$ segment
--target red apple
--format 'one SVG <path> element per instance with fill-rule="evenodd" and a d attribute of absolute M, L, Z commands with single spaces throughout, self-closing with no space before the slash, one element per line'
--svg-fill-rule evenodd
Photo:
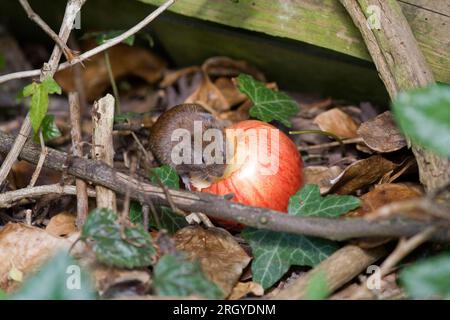
<path fill-rule="evenodd" d="M 296 146 L 290 138 L 273 126 L 265 122 L 254 120 L 248 120 L 237 123 L 226 129 L 227 146 L 234 146 L 235 150 L 233 161 L 227 161 L 228 165 L 224 176 L 207 187 L 198 190 L 218 195 L 234 194 L 233 201 L 243 204 L 271 209 L 287 213 L 289 198 L 299 190 L 303 182 L 302 170 L 303 166 L 302 160 Z M 236 160 L 240 157 L 240 161 Z"/>

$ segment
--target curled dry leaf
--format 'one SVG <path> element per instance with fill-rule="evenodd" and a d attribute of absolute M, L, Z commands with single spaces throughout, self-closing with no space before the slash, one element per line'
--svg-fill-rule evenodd
<path fill-rule="evenodd" d="M 181 251 L 186 252 L 190 260 L 199 260 L 201 266 L 207 277 L 217 285 L 223 291 L 225 296 L 228 296 L 239 279 L 244 269 L 250 261 L 250 257 L 237 242 L 232 235 L 225 230 L 220 228 L 210 228 L 206 229 L 199 226 L 189 226 L 178 231 L 174 236 L 177 249 Z"/>
<path fill-rule="evenodd" d="M 162 80 L 159 84 L 160 88 L 165 88 L 172 85 L 176 82 L 182 77 L 189 74 L 202 71 L 201 70 L 201 68 L 197 66 L 191 66 L 177 70 L 171 70 L 166 72 Z"/>
<path fill-rule="evenodd" d="M 6 291 L 10 291 L 14 289 L 15 285 L 9 281 L 8 276 L 10 269 L 14 267 L 22 272 L 25 277 L 37 269 L 43 263 L 52 256 L 59 250 L 69 248 L 73 240 L 64 238 L 56 237 L 41 229 L 16 223 L 8 223 L 0 232 L 0 288 Z"/>
<path fill-rule="evenodd" d="M 265 82 L 265 75 L 255 68 L 251 66 L 248 62 L 241 60 L 235 60 L 228 57 L 222 56 L 218 56 L 216 57 L 212 57 L 208 59 L 203 63 L 202 68 L 207 74 L 213 77 L 235 77 L 242 73 L 252 75 L 256 80 L 260 81 Z"/>
<path fill-rule="evenodd" d="M 239 91 L 236 86 L 230 78 L 222 77 L 221 77 L 214 81 L 215 86 L 219 89 L 226 100 L 230 106 L 233 106 L 239 104 L 243 102 L 247 99 L 247 96 Z"/>
<path fill-rule="evenodd" d="M 400 184 L 402 183 L 395 184 L 391 184 L 387 183 L 385 184 L 377 185 L 369 192 L 361 196 L 362 203 L 361 207 L 355 210 L 348 213 L 347 216 L 355 217 L 368 216 L 374 211 L 379 208 L 385 205 L 393 202 L 406 200 L 420 197 L 422 194 L 420 187 L 414 185 Z"/>
<path fill-rule="evenodd" d="M 327 111 L 320 114 L 315 118 L 313 122 L 318 125 L 321 130 L 333 133 L 338 136 L 342 138 L 354 138 L 358 136 L 357 131 L 358 125 L 352 117 L 337 108 L 332 109 Z"/>
<path fill-rule="evenodd" d="M 405 147 L 407 143 L 404 137 L 397 128 L 392 115 L 390 111 L 387 111 L 374 118 L 362 123 L 357 132 L 367 146 L 373 150 L 382 153 L 386 153 L 396 151 Z"/>
<path fill-rule="evenodd" d="M 108 49 L 111 64 L 115 79 L 131 75 L 141 78 L 151 84 L 155 83 L 161 78 L 166 66 L 166 62 L 148 50 L 137 47 L 131 47 L 125 44 L 121 44 Z M 83 70 L 83 82 L 86 94 L 86 98 L 90 101 L 99 98 L 110 85 L 104 54 L 98 54 L 91 59 L 85 62 L 85 67 Z M 55 78 L 65 92 L 75 91 L 73 67 L 56 73 Z"/>
<path fill-rule="evenodd" d="M 51 218 L 45 230 L 50 234 L 58 237 L 70 235 L 71 234 L 77 232 L 76 221 L 76 217 L 72 214 L 68 212 L 61 212 Z"/>
<path fill-rule="evenodd" d="M 208 111 L 215 112 L 219 112 L 226 111 L 230 109 L 230 105 L 222 93 L 210 79 L 206 73 L 203 73 L 203 77 L 202 81 L 198 87 L 185 101 L 185 103 L 197 103 L 205 107 Z"/>
<path fill-rule="evenodd" d="M 261 285 L 257 283 L 252 281 L 247 281 L 249 282 L 238 282 L 234 287 L 231 293 L 228 298 L 230 300 L 237 300 L 245 297 L 250 294 L 254 295 L 255 296 L 261 296 L 264 294 L 264 290 L 262 286 Z"/>
<path fill-rule="evenodd" d="M 321 194 L 328 192 L 332 185 L 332 180 L 336 178 L 343 170 L 337 166 L 328 167 L 324 166 L 310 166 L 304 168 L 304 184 L 315 184 L 319 185 Z"/>
<path fill-rule="evenodd" d="M 400 166 L 384 158 L 380 155 L 375 155 L 365 159 L 355 162 L 346 168 L 336 179 L 332 181 L 333 184 L 328 193 L 349 194 L 353 193 L 359 189 L 366 187 L 376 182 L 387 173 Z"/>

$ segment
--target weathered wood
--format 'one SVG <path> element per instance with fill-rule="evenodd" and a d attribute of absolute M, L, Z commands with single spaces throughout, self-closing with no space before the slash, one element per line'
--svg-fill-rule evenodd
<path fill-rule="evenodd" d="M 386 254 L 384 247 L 379 247 L 371 249 L 364 249 L 354 245 L 347 245 L 339 250 L 319 264 L 319 265 L 305 275 L 297 279 L 290 285 L 275 295 L 274 299 L 308 299 L 308 287 L 311 280 L 318 274 L 325 277 L 329 293 L 332 293 L 344 285 L 365 270 L 370 265 L 375 262 Z"/>
<path fill-rule="evenodd" d="M 281 1 L 265 0 L 233 0 L 228 1 L 220 0 L 182 0 L 172 6 L 171 11 L 184 15 L 236 27 L 300 41 L 333 50 L 370 61 L 370 56 L 367 51 L 363 40 L 338 0 L 285 0 Z M 450 2 L 445 0 L 401 0 L 400 3 L 419 43 L 438 81 L 450 83 L 450 45 L 449 41 L 450 27 Z M 146 3 L 157 5 L 161 4 L 163 0 L 140 0 Z"/>
<path fill-rule="evenodd" d="M 417 43 L 401 8 L 396 0 L 340 0 L 361 32 L 382 79 L 386 86 L 393 100 L 400 92 L 426 86 L 435 83 L 435 79 Z M 450 159 L 442 158 L 428 151 L 417 145 L 413 145 L 413 149 L 419 168 L 420 179 L 427 189 L 431 191 L 447 185 L 450 179 Z M 369 28 L 366 23 L 367 17 L 367 11 L 368 7 L 377 7 L 380 11 L 380 22 L 378 28 Z"/>

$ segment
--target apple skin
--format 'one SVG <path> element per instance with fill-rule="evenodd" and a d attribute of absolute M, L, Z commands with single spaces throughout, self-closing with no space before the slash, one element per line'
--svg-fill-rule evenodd
<path fill-rule="evenodd" d="M 234 194 L 232 201 L 238 202 L 242 204 L 270 209 L 286 213 L 290 197 L 296 193 L 303 184 L 303 162 L 295 144 L 287 135 L 268 123 L 256 120 L 246 120 L 235 124 L 226 129 L 242 129 L 244 133 L 234 141 L 248 141 L 248 133 L 250 129 L 262 130 L 275 129 L 278 134 L 278 147 L 268 139 L 267 148 L 267 152 L 278 152 L 278 170 L 272 174 L 262 174 L 256 169 L 263 165 L 254 157 L 246 157 L 237 168 L 233 168 L 230 173 L 219 179 L 209 186 L 198 191 L 219 195 Z M 233 225 L 233 222 L 227 222 L 226 225 Z"/>

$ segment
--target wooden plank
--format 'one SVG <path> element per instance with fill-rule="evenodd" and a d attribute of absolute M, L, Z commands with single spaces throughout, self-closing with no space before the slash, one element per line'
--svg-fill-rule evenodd
<path fill-rule="evenodd" d="M 345 11 L 337 0 L 282 0 L 278 1 L 268 0 L 181 0 L 171 7 L 171 11 L 184 15 L 236 27 L 300 41 L 321 47 L 337 51 L 360 59 L 371 60 L 358 31 Z M 450 0 L 399 0 L 418 41 L 438 81 L 450 83 Z M 164 0 L 140 0 L 146 3 L 157 5 L 161 4 Z"/>

